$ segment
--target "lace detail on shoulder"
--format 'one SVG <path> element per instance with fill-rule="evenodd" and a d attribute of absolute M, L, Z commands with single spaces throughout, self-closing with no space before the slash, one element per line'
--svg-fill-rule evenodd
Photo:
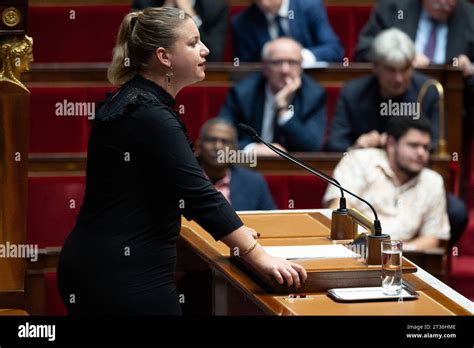
<path fill-rule="evenodd" d="M 114 94 L 109 94 L 106 100 L 98 103 L 98 110 L 93 121 L 93 125 L 101 125 L 121 119 L 141 108 L 145 106 L 155 105 L 164 106 L 169 109 L 172 114 L 178 121 L 192 150 L 194 151 L 194 145 L 189 136 L 187 128 L 185 124 L 174 109 L 162 102 L 158 96 L 144 88 L 134 86 L 130 83 L 127 83 Z"/>
<path fill-rule="evenodd" d="M 112 95 L 109 95 L 105 101 L 98 103 L 99 105 L 94 122 L 96 124 L 104 122 L 108 122 L 120 119 L 130 113 L 142 106 L 156 103 L 156 105 L 160 103 L 159 99 L 151 93 L 139 88 L 125 86 Z"/>

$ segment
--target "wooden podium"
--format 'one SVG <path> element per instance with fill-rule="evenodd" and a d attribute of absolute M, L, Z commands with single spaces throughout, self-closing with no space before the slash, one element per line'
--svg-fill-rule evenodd
<path fill-rule="evenodd" d="M 381 266 L 368 266 L 360 259 L 308 259 L 294 261 L 306 267 L 308 279 L 304 287 L 297 291 L 304 296 L 288 296 L 297 290 L 278 285 L 275 281 L 266 281 L 251 269 L 230 257 L 229 248 L 221 242 L 217 242 L 203 229 L 197 223 L 184 220 L 178 252 L 180 265 L 192 265 L 190 270 L 201 262 L 200 271 L 205 264 L 212 272 L 211 280 L 206 284 L 202 282 L 194 287 L 193 291 L 198 292 L 198 286 L 208 286 L 213 315 L 254 315 L 259 314 L 282 315 L 470 315 L 469 311 L 416 276 L 417 267 L 407 259 L 403 260 L 404 280 L 415 288 L 419 296 L 416 300 L 397 302 L 380 302 L 338 303 L 326 295 L 327 289 L 339 287 L 349 287 L 380 286 Z M 328 237 L 330 233 L 330 219 L 318 211 L 286 212 L 267 212 L 241 213 L 240 216 L 246 225 L 255 229 L 260 233 L 259 243 L 264 246 L 323 245 L 334 244 Z M 185 266 L 179 270 L 186 272 Z"/>

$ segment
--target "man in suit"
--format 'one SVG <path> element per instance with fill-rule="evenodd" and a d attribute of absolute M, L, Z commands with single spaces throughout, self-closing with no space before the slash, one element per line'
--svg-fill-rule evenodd
<path fill-rule="evenodd" d="M 325 91 L 320 85 L 302 72 L 301 63 L 302 59 L 301 50 L 301 45 L 293 39 L 284 37 L 276 39 L 265 44 L 263 51 L 263 62 L 262 73 L 256 73 L 239 82 L 230 90 L 225 103 L 220 112 L 219 117 L 226 119 L 236 126 L 241 122 L 254 128 L 266 141 L 275 143 L 279 146 L 289 151 L 319 151 L 322 143 L 326 124 L 325 108 Z M 252 143 L 252 139 L 245 133 L 239 130 L 238 136 L 240 149 L 256 151 L 260 155 L 273 155 L 264 145 Z"/>
<path fill-rule="evenodd" d="M 231 204 L 235 210 L 270 210 L 277 209 L 264 177 L 255 171 L 244 168 L 243 166 L 235 165 L 236 159 L 244 159 L 249 157 L 238 155 L 236 130 L 229 122 L 219 118 L 215 118 L 207 121 L 201 128 L 200 135 L 196 143 L 196 155 L 204 172 L 214 185 L 217 190 L 221 192 L 224 196 Z M 252 165 L 256 163 L 246 163 Z"/>
<path fill-rule="evenodd" d="M 327 147 L 329 151 L 345 152 L 348 148 L 364 148 L 385 146 L 386 137 L 384 133 L 386 124 L 391 117 L 410 117 L 416 119 L 423 117 L 428 118 L 432 125 L 433 145 L 435 145 L 439 134 L 438 125 L 438 96 L 434 89 L 429 89 L 421 104 L 417 104 L 417 98 L 421 87 L 428 77 L 422 74 L 414 72 L 412 64 L 416 54 L 415 47 L 408 35 L 396 28 L 392 28 L 379 33 L 373 43 L 373 75 L 349 81 L 343 88 L 339 97 L 331 127 Z"/>
<path fill-rule="evenodd" d="M 201 41 L 209 48 L 210 52 L 206 59 L 208 61 L 222 61 L 223 57 L 228 21 L 228 6 L 225 0 L 133 0 L 132 9 L 142 9 L 148 7 L 176 7 L 191 15 L 199 30 L 201 37 Z"/>
<path fill-rule="evenodd" d="M 438 64 L 453 64 L 461 67 L 466 77 L 472 76 L 474 72 L 471 64 L 474 60 L 474 6 L 466 0 L 379 0 L 375 9 L 372 14 L 370 19 L 360 34 L 355 57 L 356 61 L 370 61 L 370 46 L 375 36 L 382 30 L 393 27 L 399 28 L 410 36 L 415 43 L 417 53 L 414 63 L 415 67 L 424 67 L 431 63 Z"/>
<path fill-rule="evenodd" d="M 281 36 L 291 36 L 303 46 L 303 67 L 308 67 L 317 61 L 338 62 L 343 58 L 344 51 L 328 20 L 325 8 L 322 0 L 257 0 L 243 12 L 237 15 L 232 20 L 235 55 L 243 62 L 256 62 L 261 60 L 261 50 L 266 42 Z"/>

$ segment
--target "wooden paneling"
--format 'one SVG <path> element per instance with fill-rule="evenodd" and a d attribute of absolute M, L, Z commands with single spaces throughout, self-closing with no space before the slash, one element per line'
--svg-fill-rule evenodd
<path fill-rule="evenodd" d="M 23 249 L 26 238 L 27 181 L 28 157 L 29 106 L 30 96 L 28 91 L 21 87 L 4 79 L 0 84 L 0 214 L 0 243 L 8 253 L 11 245 L 16 250 Z M 20 255 L 11 257 L 3 255 L 0 259 L 0 308 L 24 308 L 18 300 L 24 290 L 24 278 L 26 267 L 26 261 Z"/>

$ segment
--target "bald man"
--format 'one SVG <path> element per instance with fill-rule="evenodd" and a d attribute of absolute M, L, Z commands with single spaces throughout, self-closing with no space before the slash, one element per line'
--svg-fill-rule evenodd
<path fill-rule="evenodd" d="M 288 151 L 299 152 L 320 150 L 326 126 L 325 105 L 326 94 L 324 90 L 319 84 L 303 73 L 301 65 L 302 61 L 302 47 L 296 40 L 286 37 L 276 39 L 265 44 L 262 50 L 263 65 L 262 73 L 256 73 L 248 77 L 237 84 L 230 90 L 225 103 L 220 112 L 219 117 L 226 119 L 236 126 L 241 122 L 254 128 L 264 139 Z M 247 151 L 255 151 L 260 155 L 272 155 L 267 148 L 260 144 L 255 144 L 249 136 L 239 130 L 238 137 L 239 147 Z"/>

